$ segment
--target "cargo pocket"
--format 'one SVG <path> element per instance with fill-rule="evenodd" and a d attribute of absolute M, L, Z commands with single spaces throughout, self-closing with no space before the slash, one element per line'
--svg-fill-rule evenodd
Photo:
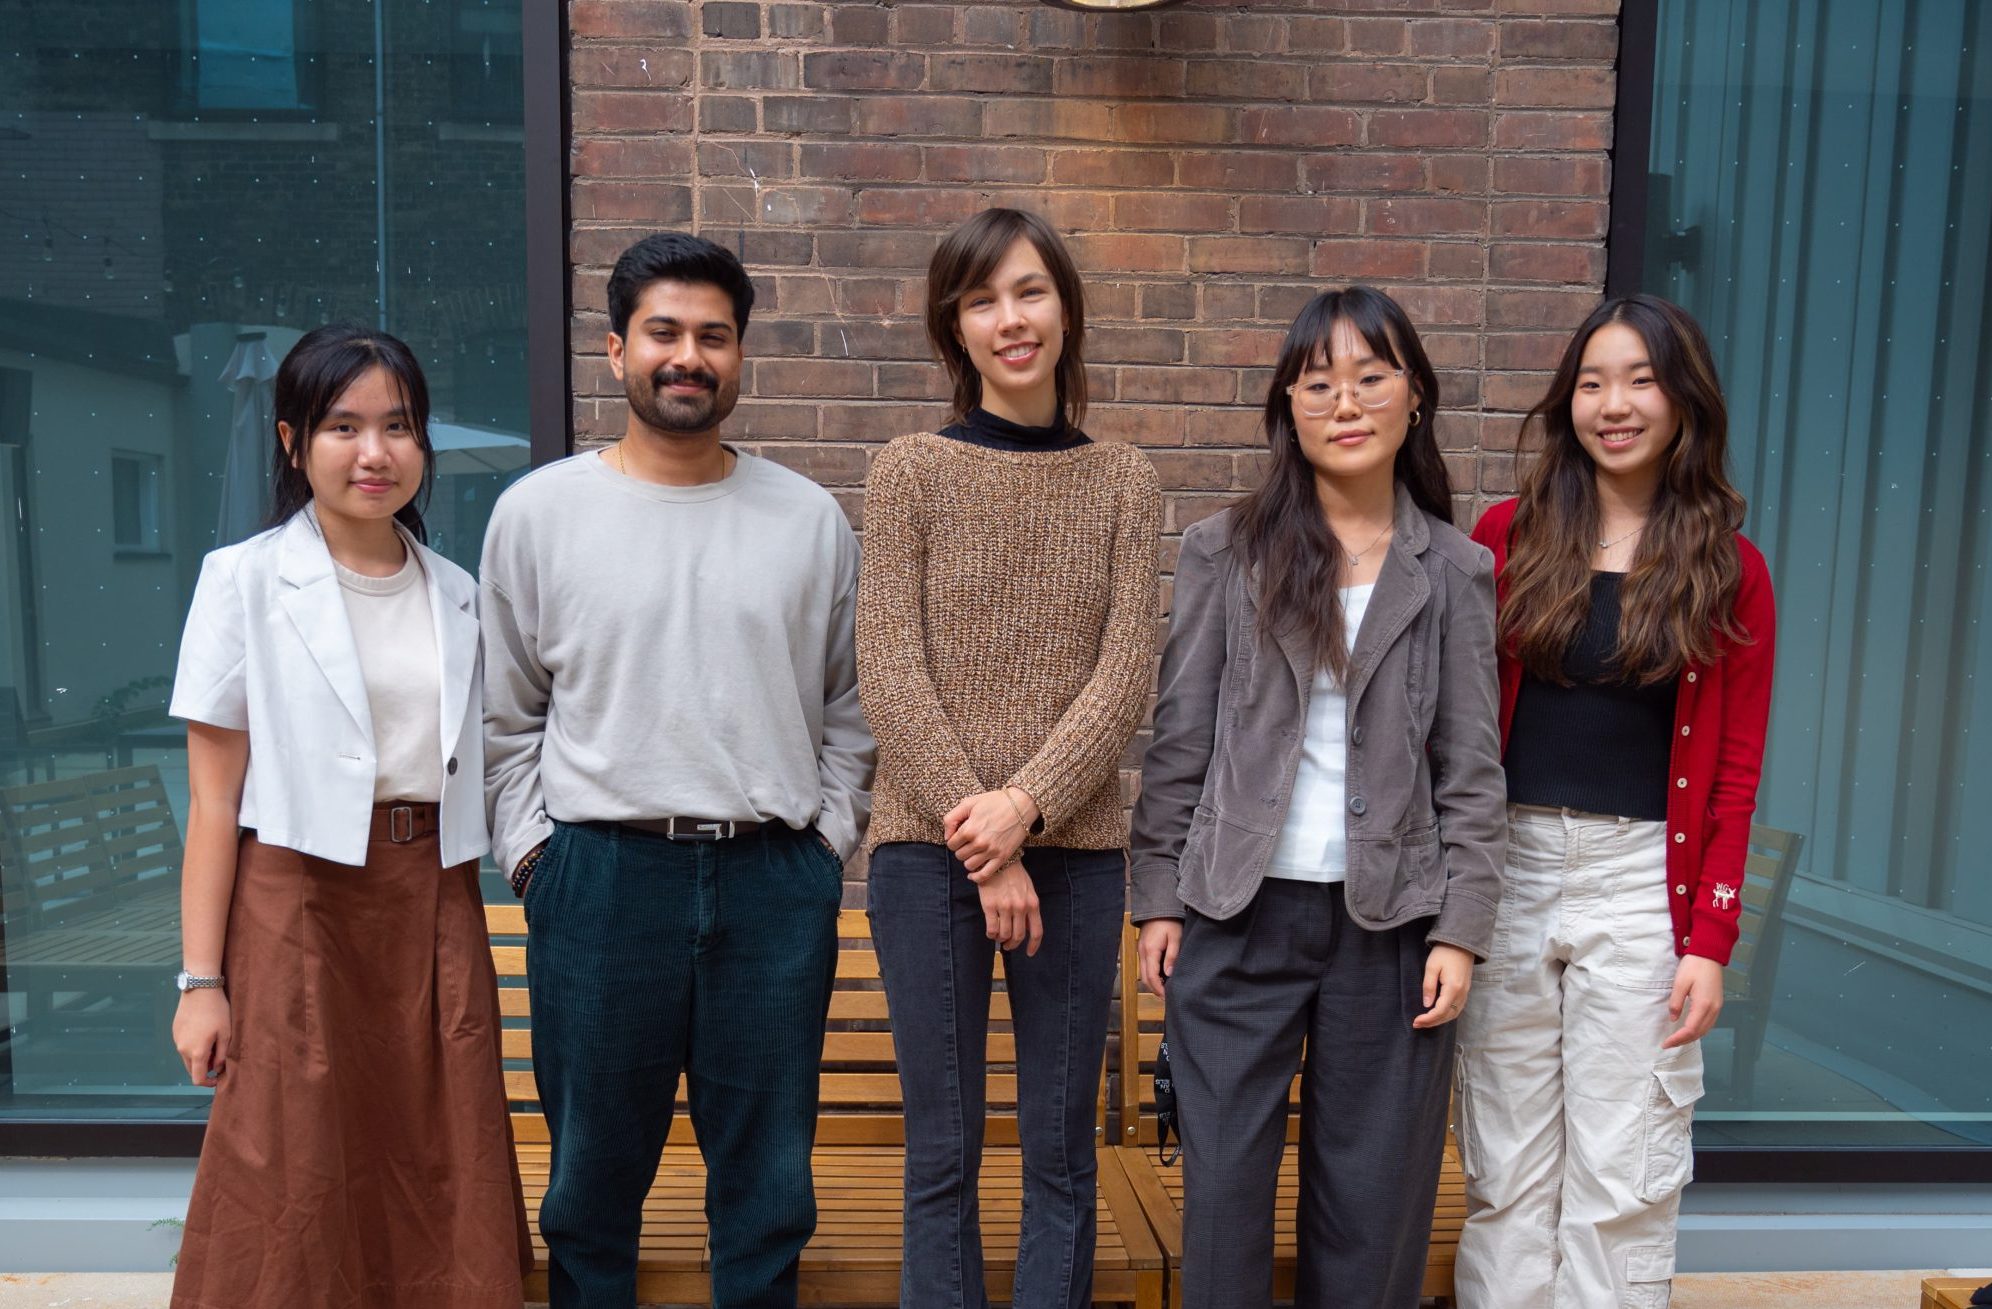
<path fill-rule="evenodd" d="M 1456 1058 L 1453 1110 L 1457 1148 L 1462 1172 L 1468 1180 L 1479 1181 L 1484 1156 L 1477 1128 L 1470 1075 L 1465 1051 L 1460 1051 Z"/>
<path fill-rule="evenodd" d="M 1667 1309 L 1671 1294 L 1671 1284 L 1675 1267 L 1675 1254 L 1672 1246 L 1662 1245 L 1630 1247 L 1626 1253 L 1625 1276 L 1625 1292 L 1621 1309 Z"/>
<path fill-rule="evenodd" d="M 1684 1054 L 1692 1056 L 1693 1051 L 1675 1051 L 1666 1056 L 1678 1062 L 1656 1064 L 1647 1093 L 1647 1102 L 1643 1116 L 1643 1143 L 1635 1190 L 1642 1203 L 1656 1203 L 1675 1195 L 1693 1176 L 1691 1132 L 1693 1106 L 1703 1093 L 1703 1079 L 1699 1058 L 1681 1059 Z"/>

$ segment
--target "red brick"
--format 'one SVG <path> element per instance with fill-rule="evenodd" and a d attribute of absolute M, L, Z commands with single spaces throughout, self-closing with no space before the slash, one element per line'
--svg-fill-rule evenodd
<path fill-rule="evenodd" d="M 1192 409 L 1185 417 L 1185 440 L 1194 446 L 1259 447 L 1263 445 L 1263 437 L 1259 429 L 1261 415 L 1257 408 Z"/>
<path fill-rule="evenodd" d="M 818 263 L 825 267 L 861 268 L 869 272 L 884 268 L 925 270 L 938 238 L 939 233 L 861 231 L 820 234 L 816 240 Z"/>
<path fill-rule="evenodd" d="M 825 7 L 818 3 L 775 3 L 770 6 L 768 13 L 768 32 L 771 37 L 790 39 L 818 39 L 823 34 L 826 18 Z"/>
<path fill-rule="evenodd" d="M 1174 155 L 1160 151 L 1115 148 L 1060 150 L 1051 155 L 1051 182 L 1064 185 L 1112 185 L 1157 188 L 1169 186 L 1176 176 Z"/>
<path fill-rule="evenodd" d="M 1017 191 L 995 190 L 984 192 L 981 197 L 987 205 L 1015 208 L 1039 213 L 1056 228 L 1064 232 L 1103 231 L 1111 229 L 1111 197 L 1107 193 L 1071 191 L 1034 187 Z"/>
<path fill-rule="evenodd" d="M 1236 459 L 1231 453 L 1205 450 L 1171 450 L 1158 452 L 1149 456 L 1164 490 L 1218 491 L 1233 489 L 1235 484 Z"/>
<path fill-rule="evenodd" d="M 1611 147 L 1613 136 L 1611 115 L 1599 113 L 1537 112 L 1507 112 L 1499 115 L 1495 123 L 1493 146 L 1498 150 L 1602 151 Z"/>
<path fill-rule="evenodd" d="M 1060 96 L 1085 96 L 1109 98 L 1152 98 L 1182 96 L 1185 88 L 1185 62 L 1180 59 L 1161 57 L 1131 58 L 1083 55 L 1062 57 L 1056 63 L 1053 86 Z"/>
<path fill-rule="evenodd" d="M 1279 52 L 1284 48 L 1285 26 L 1278 17 L 1233 13 L 1223 27 L 1226 49 L 1234 53 L 1270 54 Z"/>
<path fill-rule="evenodd" d="M 1425 184 L 1425 157 L 1421 155 L 1347 151 L 1308 157 L 1302 161 L 1302 179 L 1305 186 L 1314 191 L 1401 191 L 1422 190 Z"/>
<path fill-rule="evenodd" d="M 1428 274 L 1435 278 L 1455 278 L 1482 281 L 1487 273 L 1486 246 L 1478 239 L 1462 240 L 1439 240 L 1430 243 L 1427 256 Z"/>
<path fill-rule="evenodd" d="M 1309 243 L 1302 238 L 1209 236 L 1190 238 L 1188 250 L 1189 267 L 1193 271 L 1229 273 L 1304 273 L 1308 268 Z"/>
<path fill-rule="evenodd" d="M 832 38 L 840 45 L 864 47 L 881 47 L 888 44 L 890 33 L 890 12 L 884 9 L 849 4 L 836 6 L 830 9 Z"/>
<path fill-rule="evenodd" d="M 1146 319 L 1191 320 L 1196 318 L 1196 287 L 1188 282 L 1144 283 L 1139 287 L 1139 317 Z"/>
<path fill-rule="evenodd" d="M 699 79 L 701 87 L 711 89 L 749 89 L 795 90 L 802 86 L 800 63 L 791 55 L 780 51 L 739 49 L 702 51 L 699 63 Z"/>
<path fill-rule="evenodd" d="M 622 177 L 645 178 L 689 175 L 694 156 L 690 139 L 662 136 L 640 138 L 577 138 L 570 156 L 570 170 L 575 177 Z"/>
<path fill-rule="evenodd" d="M 816 396 L 863 397 L 875 394 L 874 366 L 867 362 L 820 359 L 756 360 L 754 370 L 754 394 L 765 397 L 811 397 Z"/>
<path fill-rule="evenodd" d="M 736 140 L 705 140 L 698 142 L 697 159 L 701 177 L 741 177 L 763 181 L 788 179 L 794 175 L 791 146 L 787 141 Z"/>
<path fill-rule="evenodd" d="M 914 181 L 922 175 L 923 156 L 920 147 L 908 144 L 833 141 L 829 142 L 805 142 L 798 147 L 800 172 L 808 177 L 873 182 Z"/>
<path fill-rule="evenodd" d="M 653 37 L 674 40 L 690 40 L 693 28 L 692 4 L 685 0 L 572 0 L 567 14 L 570 31 L 577 38 L 614 38 Z"/>
<path fill-rule="evenodd" d="M 925 147 L 926 171 L 929 181 L 1025 183 L 1043 182 L 1047 165 L 1046 151 L 1030 146 L 981 146 L 949 145 Z"/>
<path fill-rule="evenodd" d="M 851 132 L 855 102 L 849 99 L 820 96 L 769 96 L 763 103 L 764 129 L 771 134 L 797 133 L 845 134 Z"/>
<path fill-rule="evenodd" d="M 973 137 L 979 134 L 982 122 L 982 104 L 974 98 L 922 95 L 909 97 L 863 97 L 856 101 L 856 132 L 862 136 Z"/>
<path fill-rule="evenodd" d="M 1226 231 L 1233 226 L 1233 202 L 1228 196 L 1162 191 L 1117 194 L 1114 201 L 1113 220 L 1117 227 L 1125 230 L 1190 231 Z"/>
<path fill-rule="evenodd" d="M 1493 22 L 1455 17 L 1429 21 L 1418 21 L 1410 25 L 1410 53 L 1417 57 L 1442 60 L 1447 59 L 1484 60 L 1491 56 L 1496 44 L 1496 28 Z"/>
<path fill-rule="evenodd" d="M 929 85 L 936 91 L 997 93 L 1002 94 L 1047 94 L 1053 89 L 1053 61 L 1047 58 L 1012 54 L 944 54 L 933 57 Z"/>
<path fill-rule="evenodd" d="M 576 135 L 621 132 L 679 132 L 691 130 L 693 98 L 685 95 L 646 92 L 578 91 L 571 92 L 570 103 L 573 128 Z"/>
<path fill-rule="evenodd" d="M 1111 106 L 1097 102 L 1070 100 L 1037 100 L 997 97 L 989 100 L 981 135 L 985 137 L 1074 139 L 1103 141 L 1113 139 L 1114 131 Z M 934 135 L 974 135 L 951 131 Z"/>
<path fill-rule="evenodd" d="M 1242 115 L 1238 140 L 1243 144 L 1272 147 L 1293 146 L 1321 149 L 1336 146 L 1353 146 L 1362 144 L 1362 117 L 1354 111 L 1337 107 L 1313 105 L 1282 108 L 1246 109 Z"/>
<path fill-rule="evenodd" d="M 1348 48 L 1347 20 L 1341 18 L 1296 16 L 1288 19 L 1287 49 L 1290 53 L 1333 54 L 1345 52 Z"/>
<path fill-rule="evenodd" d="M 1315 66 L 1310 77 L 1309 93 L 1312 100 L 1338 103 L 1410 103 L 1425 100 L 1429 80 L 1426 66 L 1421 64 L 1337 62 Z"/>
<path fill-rule="evenodd" d="M 1500 105 L 1518 107 L 1607 108 L 1613 107 L 1616 82 L 1612 69 L 1587 67 L 1513 68 L 1504 67 L 1496 72 L 1495 100 Z"/>
<path fill-rule="evenodd" d="M 1605 263 L 1603 247 L 1595 245 L 1563 244 L 1495 244 L 1490 252 L 1489 271 L 1493 280 L 1508 282 L 1536 282 L 1596 284 L 1602 281 Z"/>
<path fill-rule="evenodd" d="M 884 51 L 831 51 L 805 54 L 802 62 L 803 80 L 810 89 L 838 91 L 916 90 L 923 85 L 927 72 L 927 60 L 921 55 Z"/>
<path fill-rule="evenodd" d="M 707 185 L 700 194 L 700 221 L 789 227 L 845 226 L 852 221 L 853 209 L 850 191 L 836 187 Z"/>
<path fill-rule="evenodd" d="M 897 45 L 943 45 L 952 41 L 957 6 L 952 4 L 902 7 L 896 11 L 894 23 L 894 40 Z"/>
<path fill-rule="evenodd" d="M 1201 56 L 1217 48 L 1223 27 L 1215 14 L 1178 11 L 1161 15 L 1157 36 L 1157 48 L 1167 52 Z"/>
<path fill-rule="evenodd" d="M 1565 59 L 1594 61 L 1608 63 L 1616 59 L 1620 35 L 1616 23 L 1546 19 L 1502 21 L 1499 28 L 1499 48 L 1503 59 L 1521 61 Z"/>
<path fill-rule="evenodd" d="M 1283 329 L 1261 329 L 1214 328 L 1188 333 L 1188 363 L 1192 365 L 1244 366 L 1265 365 L 1276 358 L 1284 335 Z"/>
<path fill-rule="evenodd" d="M 1397 300 L 1421 331 L 1432 327 L 1463 326 L 1477 327 L 1483 319 L 1484 293 L 1477 287 L 1414 284 L 1390 288 L 1390 294 Z"/>
<path fill-rule="evenodd" d="M 1492 100 L 1493 71 L 1486 67 L 1455 65 L 1436 67 L 1432 73 L 1429 100 L 1434 106 L 1449 106 L 1488 105 Z"/>
<path fill-rule="evenodd" d="M 1490 167 L 1488 158 L 1482 154 L 1434 156 L 1430 161 L 1431 190 L 1441 194 L 1485 194 L 1489 188 Z"/>
<path fill-rule="evenodd" d="M 1116 107 L 1114 120 L 1117 139 L 1137 144 L 1196 144 L 1227 143 L 1237 139 L 1238 116 L 1236 111 L 1218 106 L 1178 103 L 1124 104 Z"/>
<path fill-rule="evenodd" d="M 902 189 L 892 188 L 867 188 L 858 193 L 856 212 L 860 224 L 887 226 L 951 226 L 966 220 L 985 207 L 974 193 L 955 189 L 935 188 Z"/>
<path fill-rule="evenodd" d="M 1552 371 L 1558 363 L 1567 338 L 1563 332 L 1524 333 L 1520 332 L 1491 332 L 1486 337 L 1486 364 L 1489 368 Z"/>
<path fill-rule="evenodd" d="M 699 131 L 706 133 L 751 133 L 757 130 L 759 119 L 759 102 L 751 97 L 714 94 L 702 94 L 698 102 Z M 848 112 L 844 122 L 848 125 Z"/>
<path fill-rule="evenodd" d="M 1204 282 L 1201 288 L 1204 321 L 1230 323 L 1262 316 L 1255 307 L 1258 291 L 1254 285 L 1226 280 Z"/>
<path fill-rule="evenodd" d="M 1120 272 L 1180 272 L 1185 268 L 1186 250 L 1184 238 L 1179 236 L 1140 234 L 1077 235 L 1068 242 L 1075 260 L 1093 277 Z"/>
<path fill-rule="evenodd" d="M 607 89 L 652 89 L 685 87 L 690 81 L 695 66 L 691 51 L 666 47 L 589 45 L 574 49 L 570 55 L 570 79 L 572 88 Z"/>
<path fill-rule="evenodd" d="M 1566 331 L 1574 329 L 1598 302 L 1598 296 L 1591 291 L 1495 290 L 1488 293 L 1488 326 L 1493 327 L 1550 328 Z"/>
<path fill-rule="evenodd" d="M 1206 59 L 1189 63 L 1185 87 L 1190 98 L 1234 99 L 1260 101 L 1297 101 L 1306 95 L 1308 83 L 1307 65 L 1241 58 L 1237 59 Z"/>
<path fill-rule="evenodd" d="M 1240 199 L 1240 232 L 1284 232 L 1315 236 L 1351 235 L 1359 230 L 1361 213 L 1359 201 L 1347 196 L 1247 196 Z"/>
<path fill-rule="evenodd" d="M 1551 157 L 1509 156 L 1495 159 L 1493 170 L 1494 191 L 1510 194 L 1560 196 L 1604 196 L 1607 192 L 1606 163 L 1602 157 Z"/>
<path fill-rule="evenodd" d="M 1381 235 L 1467 234 L 1485 232 L 1487 223 L 1487 204 L 1476 200 L 1432 197 L 1392 197 L 1368 201 L 1365 231 Z"/>
<path fill-rule="evenodd" d="M 1310 270 L 1313 276 L 1334 282 L 1412 280 L 1426 276 L 1427 244 L 1421 240 L 1394 240 L 1364 238 L 1317 241 L 1312 252 Z"/>
<path fill-rule="evenodd" d="M 1120 399 L 1141 402 L 1206 404 L 1232 402 L 1236 387 L 1235 375 L 1227 369 L 1213 369 L 1124 367 L 1119 370 Z"/>
<path fill-rule="evenodd" d="M 816 324 L 815 350 L 820 357 L 835 359 L 924 360 L 929 357 L 929 347 L 923 324 L 911 321 L 887 322 L 875 320 Z"/>
<path fill-rule="evenodd" d="M 962 42 L 968 45 L 987 45 L 1015 47 L 1024 41 L 1024 15 L 1019 11 L 992 5 L 976 5 L 968 9 L 963 17 Z"/>
<path fill-rule="evenodd" d="M 575 219 L 627 220 L 658 225 L 680 224 L 690 220 L 692 211 L 692 189 L 682 184 L 641 182 L 618 179 L 610 181 L 579 181 L 571 189 L 572 214 Z"/>
<path fill-rule="evenodd" d="M 882 398 L 933 400 L 942 400 L 951 396 L 951 385 L 942 369 L 932 363 L 920 365 L 883 363 L 878 370 L 878 393 Z"/>
<path fill-rule="evenodd" d="M 1619 13 L 1621 0 L 1497 0 L 1497 8 L 1502 14 L 1531 15 L 1605 16 L 1616 17 Z"/>
<path fill-rule="evenodd" d="M 1601 238 L 1605 233 L 1608 219 L 1607 204 L 1601 200 L 1513 200 L 1495 202 L 1492 206 L 1492 232 L 1498 236 L 1586 239 Z"/>
<path fill-rule="evenodd" d="M 1105 324 L 1088 327 L 1084 351 L 1090 363 L 1138 363 L 1171 364 L 1180 363 L 1184 357 L 1184 334 L 1181 330 L 1146 326 L 1136 327 Z"/>
<path fill-rule="evenodd" d="M 1181 186 L 1232 191 L 1290 191 L 1294 189 L 1297 175 L 1297 158 L 1289 152 L 1241 150 L 1222 152 L 1194 152 L 1178 156 L 1178 181 Z"/>
<path fill-rule="evenodd" d="M 1410 39 L 1410 23 L 1405 18 L 1350 18 L 1345 20 L 1347 49 L 1350 54 L 1361 56 L 1394 56 L 1407 53 Z"/>
<path fill-rule="evenodd" d="M 1548 389 L 1549 374 L 1489 372 L 1482 377 L 1482 401 L 1487 409 L 1509 412 L 1526 412 L 1540 400 Z"/>
<path fill-rule="evenodd" d="M 1369 117 L 1368 144 L 1374 146 L 1414 146 L 1465 149 L 1477 149 L 1485 146 L 1489 114 L 1469 109 L 1419 109 L 1378 110 Z"/>

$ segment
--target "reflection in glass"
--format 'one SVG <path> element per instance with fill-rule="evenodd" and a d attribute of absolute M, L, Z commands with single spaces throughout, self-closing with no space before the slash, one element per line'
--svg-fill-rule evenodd
<path fill-rule="evenodd" d="M 164 715 L 183 616 L 204 552 L 258 531 L 266 513 L 275 364 L 306 329 L 336 319 L 381 325 L 411 343 L 432 381 L 439 480 L 427 517 L 433 546 L 473 570 L 492 501 L 526 463 L 520 0 L 285 0 L 113 0 L 81 7 L 0 0 L 0 343 L 0 955 L 6 1012 L 0 1051 L 0 1117 L 202 1116 L 208 1093 L 189 1088 L 169 1039 L 178 956 L 178 872 L 186 799 L 184 728 Z"/>
<path fill-rule="evenodd" d="M 1756 926 L 1730 975 L 1735 993 L 1710 1050 L 1710 1093 L 1696 1119 L 1701 1144 L 1992 1145 L 1992 809 L 1992 409 L 1988 269 L 1992 233 L 1992 8 L 1966 0 L 1664 0 L 1660 21 L 1644 287 L 1684 303 L 1709 329 L 1730 398 L 1737 481 L 1751 502 L 1748 531 L 1771 559 L 1781 633 L 1770 743 L 1760 797 Z"/>

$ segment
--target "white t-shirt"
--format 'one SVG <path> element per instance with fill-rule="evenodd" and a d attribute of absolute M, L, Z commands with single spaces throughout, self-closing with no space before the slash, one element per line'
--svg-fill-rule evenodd
<path fill-rule="evenodd" d="M 367 577 L 334 563 L 362 667 L 374 729 L 377 763 L 374 800 L 439 801 L 443 786 L 440 715 L 440 665 L 426 579 L 420 560 L 411 548 L 402 569 L 389 577 Z"/>
<path fill-rule="evenodd" d="M 1314 676 L 1301 757 L 1288 810 L 1266 873 L 1267 877 L 1323 883 L 1344 881 L 1348 870 L 1346 841 L 1347 699 L 1344 689 L 1337 685 L 1325 665 Z M 1374 588 L 1374 583 L 1341 589 L 1345 637 L 1351 652 Z"/>

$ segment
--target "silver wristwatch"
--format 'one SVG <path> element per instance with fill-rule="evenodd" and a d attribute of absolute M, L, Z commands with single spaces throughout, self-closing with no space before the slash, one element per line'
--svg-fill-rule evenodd
<path fill-rule="evenodd" d="M 224 986 L 224 978 L 220 976 L 198 976 L 183 970 L 175 974 L 175 986 L 182 993 L 193 990 L 210 988 L 219 989 Z"/>

